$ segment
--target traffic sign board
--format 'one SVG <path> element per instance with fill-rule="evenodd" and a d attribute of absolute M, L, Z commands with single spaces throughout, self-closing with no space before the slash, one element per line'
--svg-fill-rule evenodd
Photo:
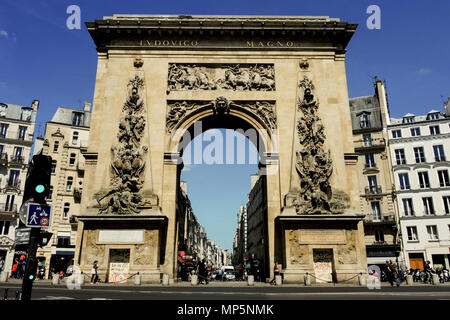
<path fill-rule="evenodd" d="M 50 225 L 51 211 L 51 207 L 47 205 L 43 205 L 35 203 L 29 203 L 27 215 L 26 219 L 26 223 L 25 223 L 27 227 L 31 227 L 40 228 L 38 227 L 48 228 Z"/>

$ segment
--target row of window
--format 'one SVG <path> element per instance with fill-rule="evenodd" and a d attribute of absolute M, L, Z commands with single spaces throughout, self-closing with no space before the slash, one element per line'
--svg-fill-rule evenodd
<path fill-rule="evenodd" d="M 7 133 L 9 126 L 9 124 L 1 123 L 0 124 L 0 138 L 7 138 Z M 27 127 L 23 126 L 19 126 L 19 129 L 16 139 L 23 140 L 25 140 L 26 135 Z"/>
<path fill-rule="evenodd" d="M 79 137 L 79 132 L 75 131 L 74 131 L 72 135 L 72 144 L 75 145 L 78 143 Z M 55 141 L 54 143 L 53 150 L 54 153 L 58 152 L 59 148 L 59 141 Z"/>
<path fill-rule="evenodd" d="M 31 121 L 31 117 L 32 115 L 33 109 L 29 107 L 23 107 L 21 111 L 21 116 L 20 120 L 25 121 Z M 6 115 L 6 111 L 8 107 L 8 105 L 1 103 L 0 106 L 0 117 L 5 117 Z"/>
<path fill-rule="evenodd" d="M 427 128 L 429 128 L 429 134 L 432 135 L 439 135 L 440 133 L 440 126 L 438 125 L 431 125 Z M 391 135 L 394 139 L 403 137 L 402 136 L 402 129 L 396 129 L 391 131 Z M 410 132 L 411 136 L 421 136 L 421 128 L 419 127 L 413 127 L 415 128 L 410 128 Z"/>
<path fill-rule="evenodd" d="M 23 147 L 14 147 L 13 157 L 16 159 L 22 158 L 24 149 Z M 0 155 L 2 155 L 4 151 L 4 145 L 0 145 Z"/>
<path fill-rule="evenodd" d="M 432 187 L 430 183 L 429 175 L 427 171 L 418 171 L 418 176 L 419 188 L 424 189 Z M 439 187 L 450 187 L 450 182 L 448 170 L 444 170 L 439 170 L 437 171 L 439 183 Z M 399 173 L 398 175 L 400 187 L 401 190 L 410 190 L 411 188 L 409 177 L 409 173 Z M 370 186 L 370 179 L 369 184 Z"/>
<path fill-rule="evenodd" d="M 433 199 L 432 197 L 422 197 L 423 209 L 425 211 L 423 211 L 425 215 L 435 215 L 436 213 L 434 208 Z M 413 204 L 413 200 L 410 198 L 404 198 L 402 200 L 404 216 L 415 216 L 415 212 Z M 443 201 L 445 214 L 450 215 L 450 196 L 443 196 L 442 199 Z"/>
<path fill-rule="evenodd" d="M 428 240 L 430 241 L 434 241 L 439 240 L 439 236 L 437 226 L 435 225 L 427 225 L 426 227 Z M 407 240 L 410 241 L 419 241 L 418 233 L 417 231 L 417 227 L 415 226 L 408 226 L 407 228 L 406 226 L 407 232 Z M 450 233 L 450 225 L 448 225 L 449 231 Z"/>
<path fill-rule="evenodd" d="M 435 162 L 447 161 L 446 160 L 446 159 L 443 145 L 435 145 L 434 147 L 433 145 L 434 158 Z M 425 163 L 426 161 L 425 152 L 423 147 L 415 147 L 413 148 L 415 159 L 415 163 Z M 394 151 L 396 162 L 397 165 L 401 165 L 407 163 L 404 149 L 395 149 Z"/>

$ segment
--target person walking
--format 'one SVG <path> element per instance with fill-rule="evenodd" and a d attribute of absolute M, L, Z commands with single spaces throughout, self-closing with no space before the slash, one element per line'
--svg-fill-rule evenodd
<path fill-rule="evenodd" d="M 91 280 L 91 284 L 93 284 L 97 283 L 98 279 L 98 262 L 96 259 L 93 264 Z"/>
<path fill-rule="evenodd" d="M 396 286 L 398 286 L 400 285 L 399 280 L 399 272 L 398 268 L 396 264 L 394 264 L 392 260 L 389 260 L 389 267 L 391 275 L 390 282 L 392 287 L 394 282 L 396 283 Z"/>
<path fill-rule="evenodd" d="M 280 274 L 279 268 L 277 262 L 278 261 L 275 261 L 274 266 L 274 276 L 273 281 L 272 279 L 270 283 L 276 285 L 276 276 L 279 276 Z"/>
<path fill-rule="evenodd" d="M 15 258 L 14 265 L 13 263 L 12 269 L 11 278 L 16 279 L 18 279 L 18 273 L 19 263 L 18 258 Z"/>
<path fill-rule="evenodd" d="M 202 284 L 204 280 L 206 285 L 207 284 L 208 284 L 207 274 L 206 265 L 206 260 L 204 259 L 200 261 L 197 268 L 197 273 L 199 277 L 199 283 Z"/>

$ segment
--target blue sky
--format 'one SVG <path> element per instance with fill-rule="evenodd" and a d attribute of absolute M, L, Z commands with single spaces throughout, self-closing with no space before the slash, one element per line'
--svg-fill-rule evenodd
<path fill-rule="evenodd" d="M 373 94 L 372 79 L 374 75 L 386 81 L 392 117 L 400 117 L 408 112 L 423 114 L 432 109 L 443 110 L 443 98 L 450 96 L 450 42 L 448 38 L 450 26 L 448 21 L 450 2 L 446 0 L 424 1 L 378 1 L 374 0 L 256 1 L 237 0 L 143 1 L 132 0 L 122 1 L 35 0 L 31 1 L 2 0 L 0 4 L 0 101 L 22 105 L 30 105 L 33 99 L 39 99 L 41 103 L 37 121 L 41 123 L 42 135 L 45 122 L 49 120 L 58 106 L 76 107 L 93 98 L 96 69 L 96 53 L 94 45 L 84 25 L 81 30 L 70 30 L 66 29 L 67 7 L 73 4 L 80 6 L 82 21 L 92 21 L 115 13 L 168 14 L 235 14 L 258 15 L 325 15 L 360 24 L 347 49 L 347 74 L 350 97 Z M 200 221 L 207 229 L 208 235 L 224 247 L 230 248 L 239 205 L 245 203 L 250 185 L 249 174 L 256 172 L 256 167 L 249 165 L 220 165 L 212 167 L 195 166 L 183 173 L 183 178 L 188 180 L 190 197 Z M 373 3 L 381 8 L 381 30 L 369 30 L 366 26 L 366 8 Z"/>

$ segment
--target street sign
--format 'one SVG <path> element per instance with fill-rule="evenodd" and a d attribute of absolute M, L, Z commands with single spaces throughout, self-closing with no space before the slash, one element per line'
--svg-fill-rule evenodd
<path fill-rule="evenodd" d="M 29 203 L 27 215 L 25 224 L 27 227 L 38 228 L 47 228 L 50 226 L 51 210 L 51 206 L 34 203 Z"/>
<path fill-rule="evenodd" d="M 29 244 L 31 228 L 17 228 L 15 231 L 15 241 L 16 245 Z"/>

